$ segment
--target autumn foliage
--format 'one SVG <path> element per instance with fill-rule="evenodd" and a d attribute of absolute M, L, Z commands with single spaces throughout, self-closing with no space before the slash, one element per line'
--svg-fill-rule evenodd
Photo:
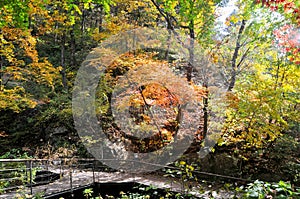
<path fill-rule="evenodd" d="M 276 42 L 283 52 L 288 54 L 290 61 L 296 64 L 300 64 L 300 59 L 299 55 L 300 47 L 299 49 L 300 43 L 299 39 L 300 37 L 299 27 L 300 25 L 300 1 L 284 0 L 257 0 L 257 3 L 261 3 L 261 5 L 267 7 L 272 11 L 281 13 L 289 22 L 281 27 L 273 31 L 274 35 L 276 39 L 275 43 Z"/>
<path fill-rule="evenodd" d="M 203 97 L 205 92 L 199 86 L 186 84 L 182 83 L 187 81 L 184 78 L 174 75 L 171 68 L 173 64 L 165 61 L 155 59 L 157 53 L 152 53 L 136 52 L 135 54 L 131 53 L 124 54 L 107 68 L 107 73 L 102 81 L 114 86 L 114 93 L 106 93 L 107 96 L 111 96 L 111 104 L 116 122 L 116 126 L 110 126 L 106 131 L 107 135 L 112 139 L 116 139 L 116 137 L 120 137 L 127 146 L 129 150 L 137 152 L 148 152 L 157 150 L 167 145 L 172 142 L 180 126 L 182 120 L 183 114 L 181 107 L 189 100 L 195 99 L 199 101 Z M 101 114 L 106 118 L 111 118 L 109 108 Z M 98 96 L 101 97 L 105 91 L 101 87 L 98 91 Z M 195 132 L 195 139 L 199 139 L 202 136 L 197 136 L 200 132 Z M 185 113 L 185 119 L 193 116 Z M 191 118 L 190 122 L 198 122 Z M 106 106 L 103 103 L 99 106 Z M 101 107 L 99 110 L 103 110 Z"/>
<path fill-rule="evenodd" d="M 179 47 L 175 53 L 165 45 L 166 49 L 147 49 L 124 53 L 114 60 L 110 60 L 112 51 L 99 49 L 106 60 L 98 60 L 112 63 L 106 68 L 101 77 L 95 95 L 97 117 L 107 137 L 112 141 L 120 140 L 126 145 L 126 150 L 141 153 L 152 152 L 167 146 L 172 143 L 180 128 L 181 121 L 195 125 L 197 129 L 181 129 L 184 133 L 193 135 L 196 152 L 204 148 L 204 139 L 214 134 L 219 145 L 217 149 L 234 151 L 233 155 L 245 162 L 250 153 L 258 149 L 266 151 L 274 146 L 278 140 L 288 134 L 294 143 L 299 143 L 300 48 L 300 0 L 244 0 L 234 1 L 208 0 L 71 0 L 0 0 L 0 145 L 10 150 L 12 142 L 16 147 L 22 144 L 30 146 L 37 144 L 32 139 L 41 141 L 53 146 L 71 142 L 78 144 L 80 139 L 74 127 L 72 111 L 72 92 L 77 89 L 74 85 L 74 80 L 88 53 L 111 38 L 117 38 L 118 33 L 137 28 L 149 28 L 159 31 L 166 28 L 164 37 L 160 41 L 167 43 L 170 38 Z M 227 7 L 227 3 L 235 2 L 237 9 L 222 21 L 223 12 L 217 12 Z M 224 87 L 224 97 L 219 104 L 212 103 L 215 97 L 211 91 Z M 193 101 L 197 106 L 196 111 L 189 113 L 184 110 L 186 102 Z M 60 136 L 55 135 L 56 129 L 62 127 L 67 130 Z M 217 80 L 207 87 L 206 79 Z M 182 49 L 186 57 L 175 55 Z M 115 46 L 127 49 L 125 42 Z M 210 134 L 213 125 L 218 126 L 217 130 Z M 213 123 L 210 118 L 220 119 Z M 198 56 L 199 51 L 204 58 Z"/>
<path fill-rule="evenodd" d="M 276 11 L 280 9 L 282 9 L 284 13 L 291 14 L 293 14 L 293 20 L 299 24 L 300 22 L 300 14 L 299 5 L 299 1 L 285 0 L 256 0 L 256 3 L 261 3 L 263 7 L 264 6 L 269 7 L 271 10 Z"/>

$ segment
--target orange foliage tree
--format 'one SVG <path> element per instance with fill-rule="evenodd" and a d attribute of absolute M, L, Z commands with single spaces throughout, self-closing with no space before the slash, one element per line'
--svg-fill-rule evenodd
<path fill-rule="evenodd" d="M 183 113 L 181 107 L 187 100 L 193 99 L 200 101 L 205 93 L 200 87 L 194 85 L 184 84 L 185 78 L 175 75 L 171 68 L 174 64 L 154 58 L 157 53 L 143 53 L 139 52 L 138 54 L 128 53 L 125 54 L 111 64 L 106 70 L 106 74 L 99 84 L 97 93 L 98 113 L 102 115 L 102 121 L 106 121 L 104 125 L 107 134 L 110 139 L 121 139 L 129 150 L 137 152 L 147 152 L 157 150 L 172 142 L 179 128 Z M 195 123 L 200 121 L 193 121 L 194 115 L 185 112 L 184 117 Z M 195 130 L 195 137 L 202 137 L 197 135 L 201 133 Z M 112 114 L 116 119 L 112 122 Z M 108 121 L 114 123 L 111 126 Z M 196 114 L 202 114 L 201 111 Z M 111 105 L 108 104 L 111 100 Z"/>

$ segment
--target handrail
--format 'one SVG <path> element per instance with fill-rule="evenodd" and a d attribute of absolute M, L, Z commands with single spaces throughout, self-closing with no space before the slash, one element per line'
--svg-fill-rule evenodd
<path fill-rule="evenodd" d="M 8 162 L 21 162 L 36 161 L 40 162 L 43 161 L 48 161 L 63 160 L 67 159 L 70 160 L 85 161 L 94 161 L 97 159 L 89 158 L 72 158 L 58 157 L 60 158 L 52 159 L 37 159 L 33 158 L 25 159 L 0 159 L 0 163 L 3 162 L 3 163 Z"/>
<path fill-rule="evenodd" d="M 34 177 L 34 169 L 40 168 L 46 171 L 50 168 L 54 169 L 58 169 L 58 173 L 61 178 L 65 172 L 65 168 L 69 170 L 69 182 L 71 191 L 74 190 L 73 181 L 72 171 L 75 167 L 79 166 L 88 167 L 87 169 L 93 171 L 93 183 L 95 183 L 94 171 L 95 167 L 95 159 L 89 158 L 76 158 L 61 157 L 54 159 L 37 159 L 33 158 L 23 159 L 0 159 L 0 166 L 2 167 L 0 170 L 0 182 L 4 182 L 6 181 L 12 183 L 7 186 L 0 189 L 5 192 L 15 190 L 22 187 L 28 187 L 30 190 L 30 194 L 33 195 L 33 187 L 38 185 L 47 184 L 52 181 L 56 177 L 49 174 L 40 173 L 40 174 Z M 21 179 L 22 185 L 15 184 L 15 182 Z M 20 174 L 16 176 L 14 173 L 16 172 Z M 36 178 L 38 181 L 34 182 Z M 17 163 L 13 165 L 12 163 Z M 57 163 L 54 162 L 57 161 Z"/>
<path fill-rule="evenodd" d="M 39 162 L 45 162 L 47 165 L 47 169 L 49 165 L 50 165 L 60 169 L 60 173 L 61 172 L 63 171 L 61 170 L 66 168 L 71 169 L 69 172 L 69 176 L 70 190 L 73 190 L 74 188 L 72 184 L 72 170 L 77 166 L 84 166 L 89 165 L 83 169 L 87 169 L 86 170 L 92 169 L 93 173 L 93 182 L 95 182 L 95 175 L 94 173 L 97 168 L 95 168 L 97 159 L 89 158 L 71 158 L 59 157 L 61 158 L 53 159 L 0 159 L 0 163 L 23 162 L 28 162 L 31 164 L 26 164 L 26 172 L 32 172 L 33 166 L 35 166 L 34 163 Z M 237 177 L 218 174 L 196 170 L 195 170 L 191 172 L 197 175 L 203 175 L 212 176 L 220 178 L 234 180 L 246 183 L 253 182 L 253 180 L 241 178 Z M 141 161 L 133 160 L 122 160 L 122 161 L 132 162 L 136 162 L 141 163 L 147 165 L 151 165 L 168 169 L 178 170 L 179 168 L 169 165 L 168 166 L 154 163 L 150 163 Z M 32 192 L 32 186 L 33 186 L 37 185 L 32 182 L 33 178 L 31 173 L 30 175 L 25 175 L 30 179 L 30 183 L 28 185 L 31 189 L 31 194 Z M 117 161 L 121 161 L 121 160 L 111 159 L 101 159 L 98 161 L 104 160 Z M 53 161 L 60 161 L 58 165 L 53 164 Z M 39 166 L 46 166 L 44 165 L 36 165 Z M 104 165 L 100 165 L 101 168 Z M 68 164 L 70 162 L 73 164 Z M 0 174 L 0 178 L 1 180 L 1 176 Z M 79 161 L 84 161 L 82 162 Z M 86 162 L 91 162 L 89 163 Z"/>

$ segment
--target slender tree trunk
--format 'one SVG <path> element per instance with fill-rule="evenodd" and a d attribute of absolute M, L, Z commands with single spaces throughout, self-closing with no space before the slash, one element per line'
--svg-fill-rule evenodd
<path fill-rule="evenodd" d="M 207 96 L 203 97 L 203 137 L 204 139 L 207 135 L 208 131 L 208 97 L 207 85 L 203 85 L 206 90 L 206 94 Z"/>
<path fill-rule="evenodd" d="M 61 73 L 62 77 L 62 83 L 65 90 L 67 90 L 67 82 L 66 71 L 65 56 L 65 47 L 66 37 L 65 33 L 63 33 L 61 41 L 61 63 L 62 69 Z"/>
<path fill-rule="evenodd" d="M 171 24 L 167 23 L 167 28 L 168 34 L 167 43 L 168 41 L 167 49 L 165 53 L 165 59 L 168 60 L 169 60 L 169 52 L 171 43 L 170 43 L 172 35 L 172 29 Z"/>
<path fill-rule="evenodd" d="M 189 29 L 190 38 L 189 51 L 189 59 L 187 69 L 187 75 L 186 75 L 188 83 L 189 81 L 190 83 L 192 79 L 192 75 L 194 64 L 194 49 L 195 43 L 194 45 L 195 40 L 194 23 L 193 21 L 189 22 L 191 23 L 191 27 Z"/>
<path fill-rule="evenodd" d="M 229 84 L 228 91 L 232 91 L 235 85 L 237 73 L 238 71 L 237 60 L 239 53 L 239 51 L 241 47 L 241 42 L 240 44 L 241 37 L 245 28 L 246 20 L 242 20 L 242 23 L 239 30 L 237 39 L 235 48 L 234 53 L 231 60 L 231 78 Z"/>
<path fill-rule="evenodd" d="M 56 44 L 58 40 L 58 32 L 57 34 L 58 30 L 57 32 L 58 27 L 58 23 L 56 22 L 55 21 L 55 26 L 54 27 L 55 31 L 53 32 L 55 32 L 54 39 L 54 43 Z"/>
<path fill-rule="evenodd" d="M 275 79 L 274 90 L 276 90 L 279 85 L 279 78 L 280 64 L 280 60 L 277 60 L 277 66 L 275 78 L 277 79 Z"/>
<path fill-rule="evenodd" d="M 85 25 L 86 11 L 87 10 L 83 9 L 82 14 L 81 27 L 81 31 L 82 35 L 85 29 Z"/>
<path fill-rule="evenodd" d="M 28 29 L 30 30 L 32 25 L 32 21 L 31 16 L 28 16 Z"/>
<path fill-rule="evenodd" d="M 103 12 L 103 7 L 101 4 L 100 8 L 100 12 L 99 17 L 100 17 L 99 20 L 99 26 L 98 24 L 99 29 L 99 33 L 103 31 L 103 15 L 104 17 Z"/>
<path fill-rule="evenodd" d="M 70 32 L 70 38 L 71 54 L 71 67 L 74 68 L 75 68 L 77 64 L 76 63 L 76 55 L 75 57 L 76 49 L 76 41 L 74 31 L 74 26 L 73 26 Z"/>

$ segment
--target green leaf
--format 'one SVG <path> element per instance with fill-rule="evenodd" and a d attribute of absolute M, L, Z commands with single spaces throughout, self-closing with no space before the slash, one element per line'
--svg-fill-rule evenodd
<path fill-rule="evenodd" d="M 73 7 L 78 14 L 82 15 L 82 13 L 78 6 L 74 4 L 73 3 Z"/>

